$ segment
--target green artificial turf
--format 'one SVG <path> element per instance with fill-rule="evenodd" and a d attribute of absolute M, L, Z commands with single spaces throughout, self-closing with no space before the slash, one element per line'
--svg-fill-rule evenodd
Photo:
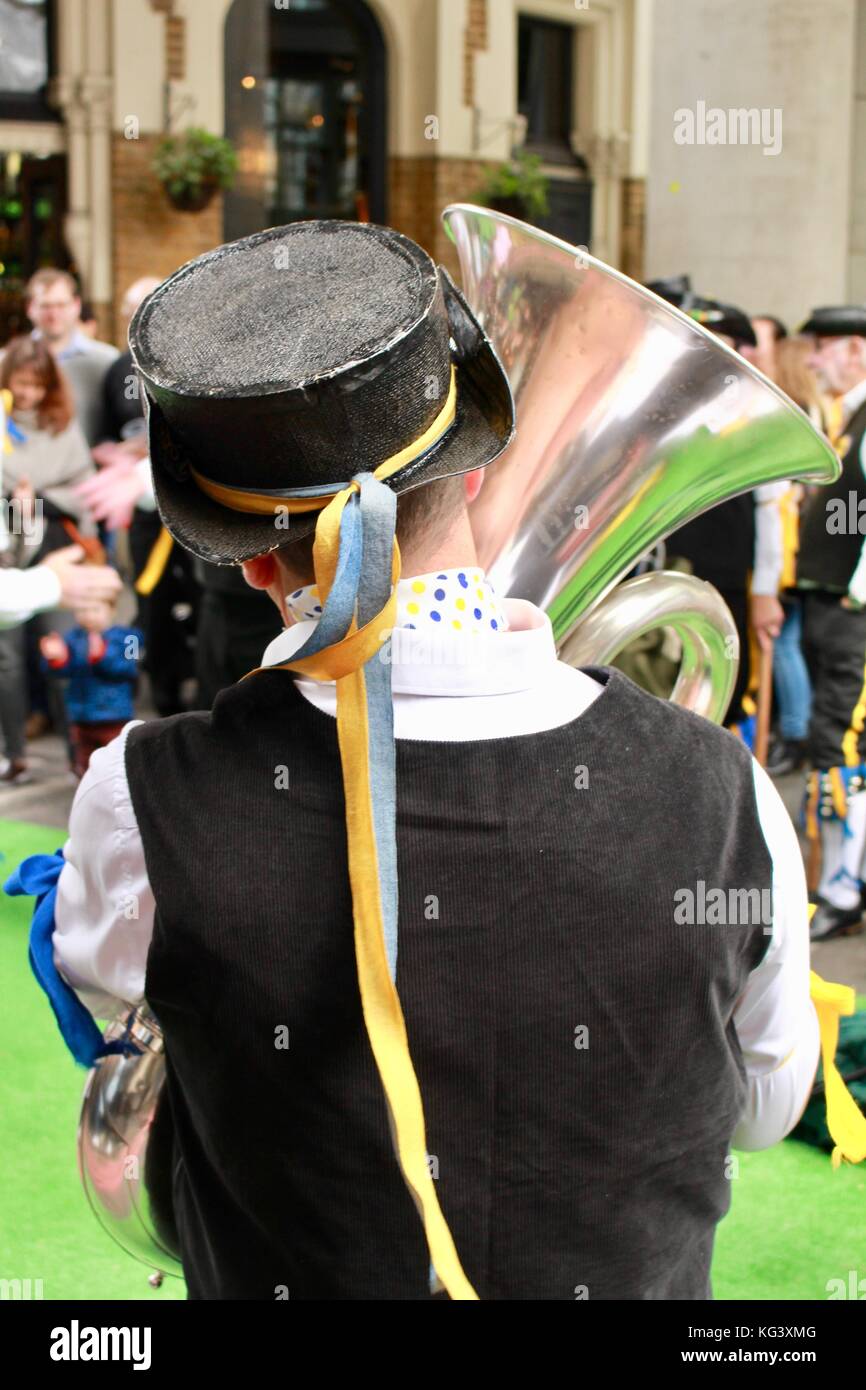
<path fill-rule="evenodd" d="M 45 1300 L 122 1300 L 186 1298 L 182 1280 L 166 1278 L 159 1291 L 148 1285 L 150 1270 L 124 1253 L 99 1226 L 86 1200 L 77 1170 L 76 1130 L 86 1071 L 75 1064 L 63 1044 L 47 1001 L 32 977 L 27 957 L 27 935 L 34 899 L 0 896 L 0 977 L 3 1005 L 0 1015 L 0 1131 L 2 1135 L 3 1179 L 0 1189 L 0 1278 L 41 1280 Z M 65 840 L 63 831 L 0 820 L 0 882 L 29 854 L 55 851 Z"/>
<path fill-rule="evenodd" d="M 181 1280 L 167 1278 L 158 1291 L 148 1285 L 148 1270 L 119 1249 L 99 1227 L 84 1198 L 76 1166 L 75 1138 L 84 1071 L 73 1063 L 61 1041 L 49 1007 L 30 974 L 25 941 L 34 900 L 0 897 L 0 972 L 3 1006 L 0 1016 L 0 1120 L 4 1158 L 0 1202 L 0 1278 L 42 1279 L 45 1299 L 184 1299 L 186 1290 Z M 712 1286 L 717 1300 L 826 1300 L 828 1280 L 848 1280 L 851 1269 L 866 1280 L 866 1164 L 833 1171 L 828 1154 L 791 1139 L 767 1152 L 735 1155 L 739 1166 L 732 1180 L 732 1210 L 718 1229 Z M 3 881 L 27 854 L 53 851 L 64 841 L 62 831 L 0 820 L 0 877 Z"/>

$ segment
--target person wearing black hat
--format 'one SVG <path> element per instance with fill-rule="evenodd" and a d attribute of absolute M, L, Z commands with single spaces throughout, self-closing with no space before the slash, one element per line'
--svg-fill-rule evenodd
<path fill-rule="evenodd" d="M 685 710 L 647 695 L 613 669 L 576 670 L 558 662 L 549 618 L 531 603 L 498 597 L 479 568 L 466 504 L 514 433 L 512 394 L 498 357 L 447 272 L 399 232 L 367 225 L 313 221 L 271 229 L 220 248 L 179 269 L 139 309 L 129 339 L 146 390 L 150 455 L 159 510 L 173 537 L 210 563 L 242 565 L 250 583 L 269 592 L 287 624 L 254 672 L 218 697 L 212 710 L 134 726 L 96 756 L 76 798 L 56 898 L 52 947 L 65 977 L 95 1011 L 146 997 L 164 1032 L 172 1134 L 171 1193 L 189 1295 L 193 1299 L 707 1298 L 714 1228 L 730 1203 L 729 1144 L 765 1148 L 793 1126 L 811 1089 L 818 1053 L 817 1019 L 809 998 L 806 896 L 795 832 L 775 789 L 739 741 Z M 713 898 L 741 892 L 759 914 L 707 916 L 707 881 Z M 682 797 L 682 767 L 694 776 L 689 799 Z"/>
<path fill-rule="evenodd" d="M 678 274 L 646 282 L 646 288 L 676 307 L 682 309 L 693 298 L 693 294 L 690 276 L 686 274 Z"/>
<path fill-rule="evenodd" d="M 785 482 L 762 485 L 710 509 L 673 533 L 666 542 L 667 557 L 687 560 L 694 574 L 714 585 L 727 603 L 736 624 L 740 643 L 740 665 L 727 716 L 729 725 L 739 726 L 751 712 L 742 705 L 752 682 L 750 626 L 762 648 L 772 643 L 781 631 L 784 614 L 778 596 L 783 561 L 782 522 L 779 501 L 786 488 Z M 758 341 L 748 316 L 738 307 L 690 294 L 681 309 L 738 351 L 756 347 Z"/>
<path fill-rule="evenodd" d="M 866 532 L 866 305 L 817 308 L 799 331 L 815 340 L 810 364 L 831 399 L 828 433 L 842 460 L 842 472 L 836 483 L 820 489 L 806 502 L 802 515 L 797 573 L 804 600 L 803 648 L 814 689 L 808 745 L 812 771 L 807 788 L 806 817 L 809 838 L 822 841 L 822 868 L 818 894 L 819 904 L 811 922 L 811 938 L 819 940 L 863 931 L 862 883 L 866 850 L 866 734 L 866 548 L 863 537 Z"/>

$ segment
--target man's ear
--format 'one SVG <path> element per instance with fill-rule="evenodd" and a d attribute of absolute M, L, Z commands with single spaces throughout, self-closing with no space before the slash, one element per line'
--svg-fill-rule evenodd
<path fill-rule="evenodd" d="M 471 504 L 477 497 L 483 484 L 484 478 L 484 468 L 478 468 L 463 475 L 465 494 L 467 504 Z"/>
<path fill-rule="evenodd" d="M 273 554 L 264 554 L 242 562 L 242 569 L 247 583 L 255 589 L 268 590 L 277 580 L 277 564 Z"/>

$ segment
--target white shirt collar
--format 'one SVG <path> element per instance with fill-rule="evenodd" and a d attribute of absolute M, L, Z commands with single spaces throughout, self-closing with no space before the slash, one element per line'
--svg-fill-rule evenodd
<path fill-rule="evenodd" d="M 467 632 L 395 628 L 381 658 L 392 666 L 392 688 L 395 693 L 437 696 L 470 696 L 504 694 L 531 689 L 549 680 L 558 663 L 551 622 L 544 612 L 525 600 L 509 599 L 500 601 L 508 620 L 508 630 L 477 635 Z M 295 654 L 315 629 L 314 621 L 304 621 L 284 630 L 269 644 L 262 658 L 262 667 L 279 665 Z"/>
<path fill-rule="evenodd" d="M 866 399 L 866 378 L 849 390 L 842 398 L 843 411 L 845 420 L 849 420 L 860 406 Z"/>

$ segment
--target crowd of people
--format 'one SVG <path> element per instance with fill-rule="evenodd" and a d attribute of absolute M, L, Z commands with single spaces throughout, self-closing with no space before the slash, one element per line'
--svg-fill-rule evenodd
<path fill-rule="evenodd" d="M 161 526 L 151 488 L 142 400 L 130 353 L 98 340 L 73 276 L 64 270 L 38 270 L 26 287 L 26 309 L 34 328 L 6 343 L 0 362 L 0 389 L 5 393 L 7 446 L 0 467 L 0 490 L 5 504 L 0 565 L 29 570 L 51 563 L 62 568 L 74 545 L 83 547 L 88 561 L 112 564 L 128 583 L 104 594 L 79 577 L 72 607 L 53 606 L 0 630 L 0 783 L 17 786 L 33 780 L 27 744 L 53 730 L 66 739 L 73 776 L 81 777 L 93 749 L 109 742 L 130 717 L 140 669 L 149 673 L 149 703 L 159 716 L 211 705 L 216 693 L 251 669 L 280 627 L 272 603 L 247 585 L 239 571 L 207 564 L 174 545 Z M 130 285 L 120 308 L 124 324 L 159 281 L 147 276 Z"/>
<path fill-rule="evenodd" d="M 766 766 L 777 777 L 805 768 L 809 770 L 803 822 L 815 850 L 811 866 L 816 910 L 810 927 L 813 941 L 862 931 L 866 842 L 866 797 L 864 793 L 866 700 L 866 522 L 863 438 L 866 433 L 866 307 L 854 305 L 813 310 L 794 334 L 774 314 L 747 315 L 741 308 L 697 295 L 686 275 L 652 283 L 649 287 L 704 325 L 776 383 L 825 432 L 843 464 L 841 476 L 830 488 L 770 483 L 713 508 L 668 537 L 665 562 L 681 563 L 720 591 L 732 613 L 740 637 L 741 663 L 728 714 L 729 726 L 748 737 L 754 721 L 759 649 L 772 646 L 775 734 Z"/>

